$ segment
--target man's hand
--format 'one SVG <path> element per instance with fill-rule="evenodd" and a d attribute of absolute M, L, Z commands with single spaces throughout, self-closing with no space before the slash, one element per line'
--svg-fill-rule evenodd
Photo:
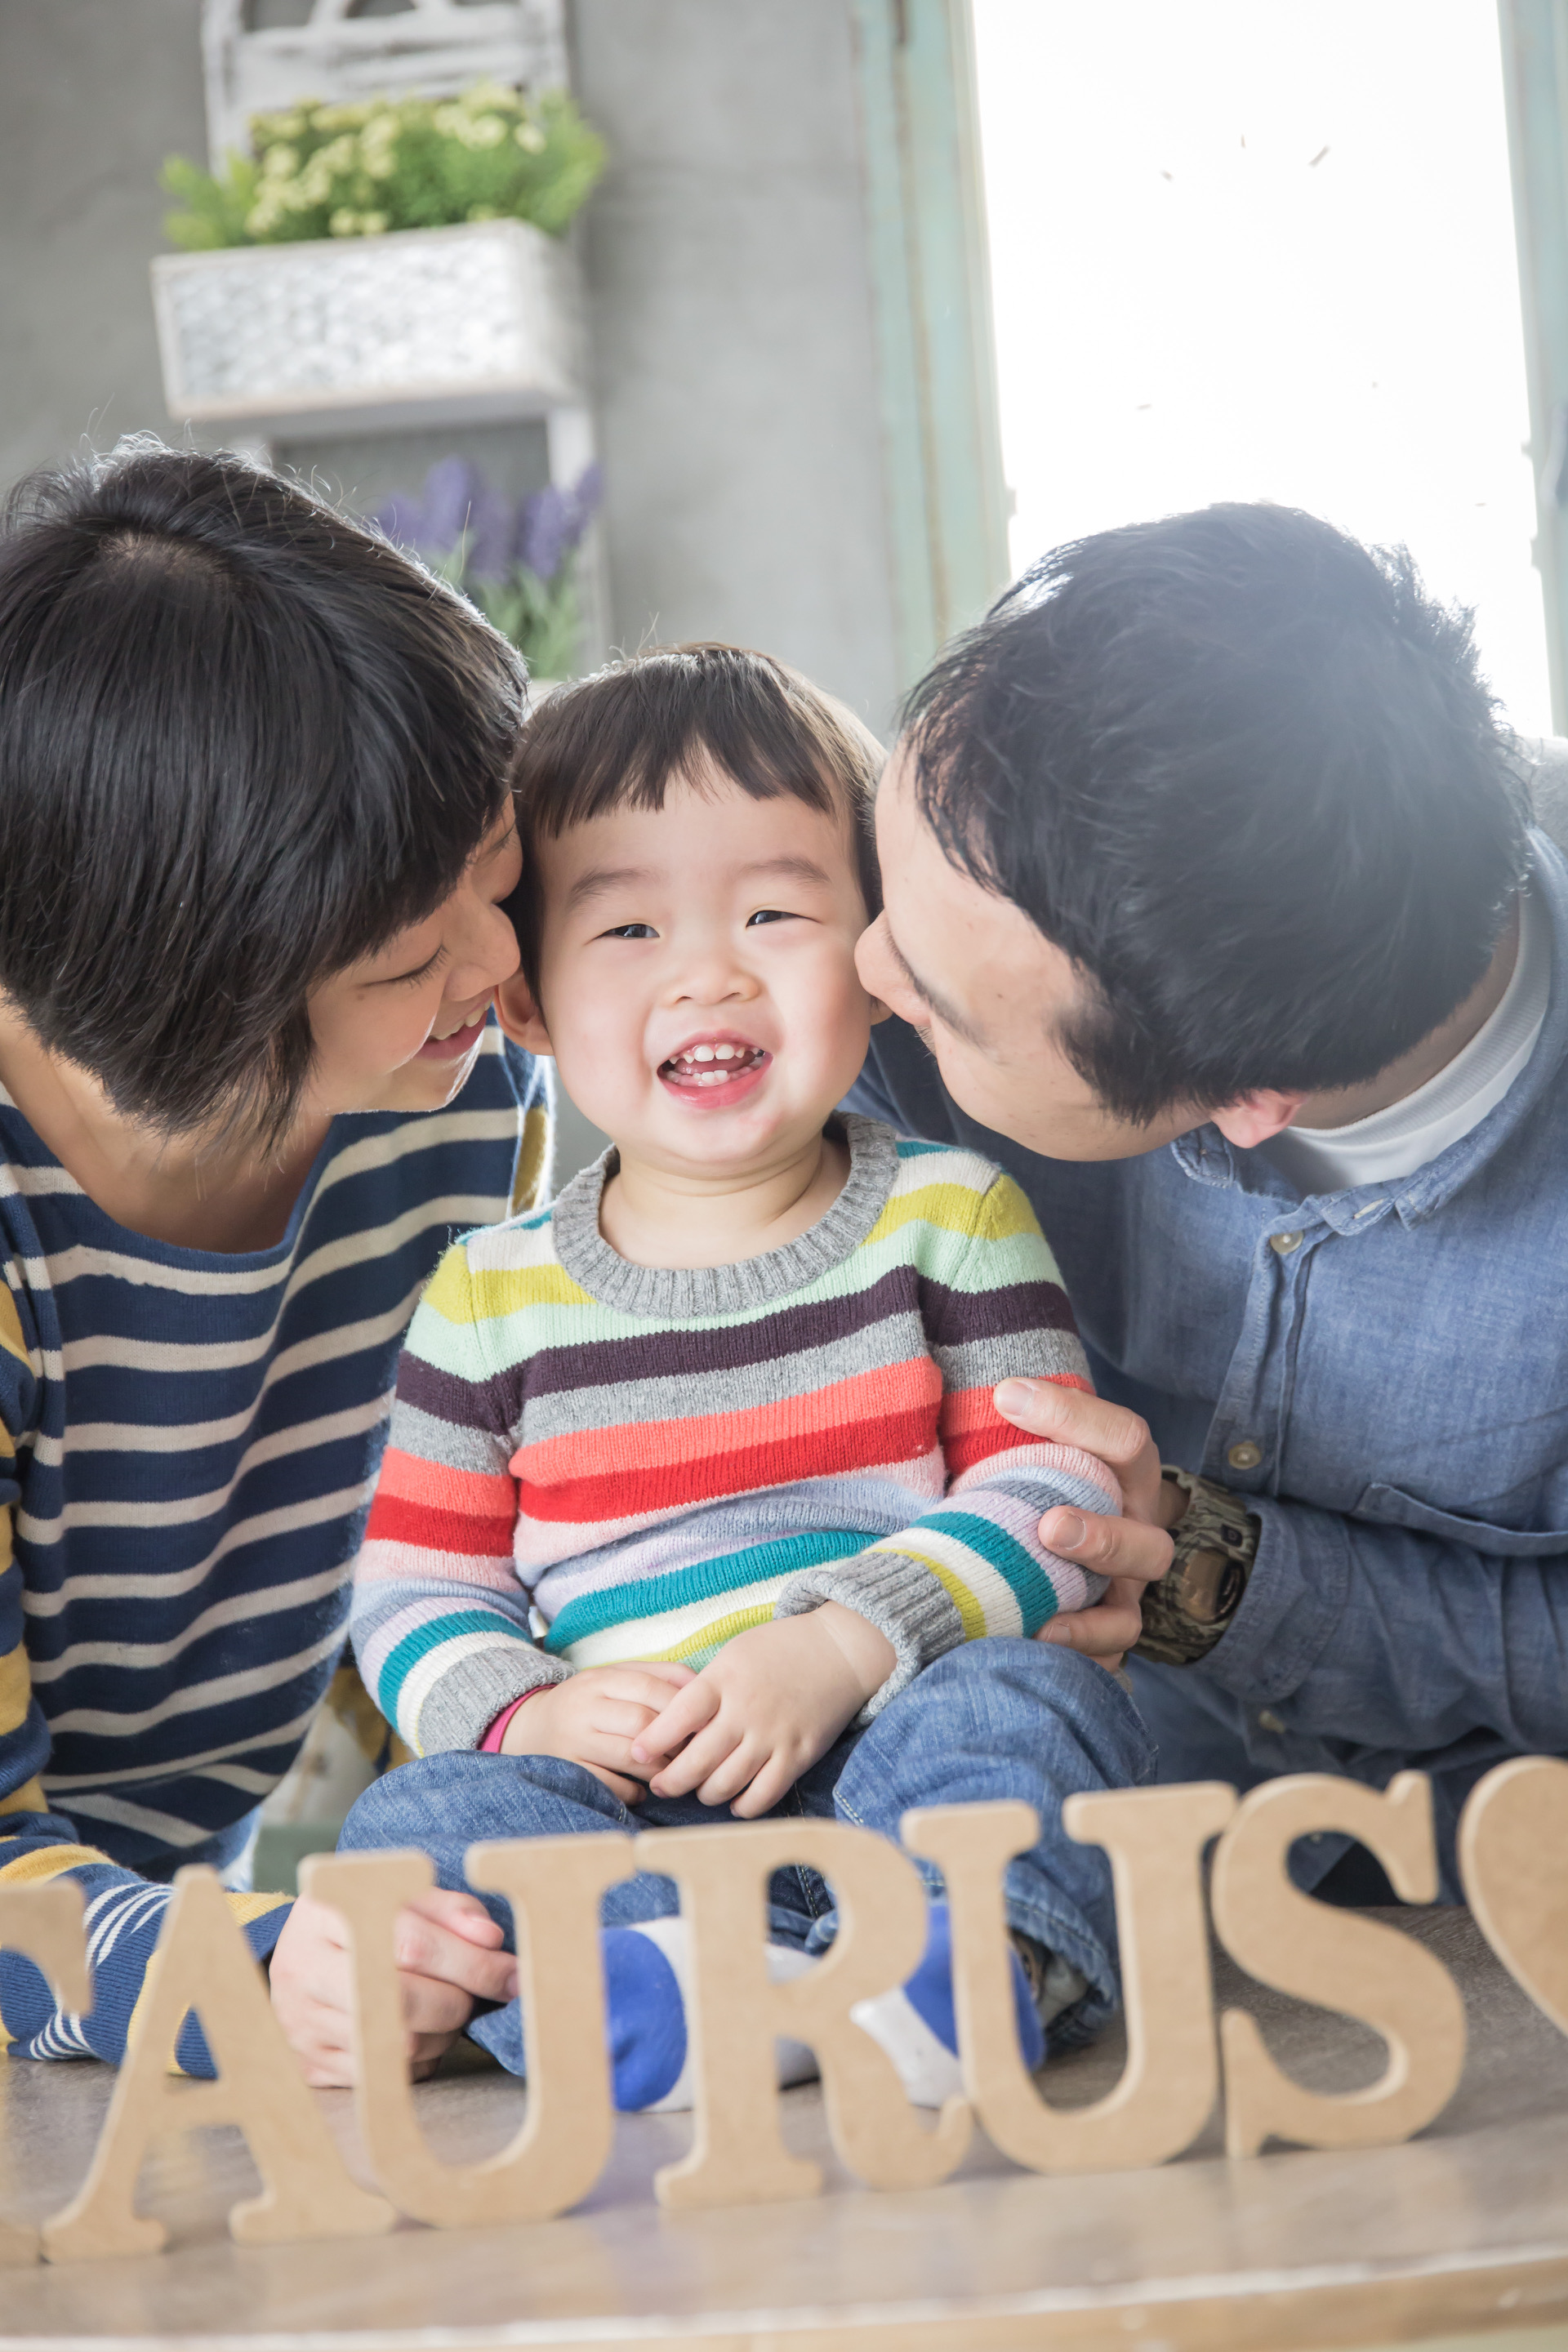
<path fill-rule="evenodd" d="M 505 2002 L 517 1991 L 516 1961 L 504 1948 L 502 1932 L 476 1897 L 464 1892 L 433 1889 L 401 1910 L 394 1952 L 400 1978 L 411 2072 L 416 2079 L 429 2074 L 468 2021 L 475 1998 Z M 273 2008 L 307 2083 L 315 2087 L 349 2086 L 355 2081 L 352 2025 L 352 1960 L 343 1920 L 334 1908 L 302 1897 L 297 1900 L 270 1958 L 268 1973 Z"/>
<path fill-rule="evenodd" d="M 805 1769 L 822 1756 L 895 1667 L 897 1655 L 888 1639 L 868 1621 L 836 1602 L 826 1602 L 811 1612 L 755 1626 L 731 1638 L 633 1745 L 632 1757 L 651 1774 L 648 1785 L 658 1797 L 695 1793 L 705 1805 L 726 1803 L 739 1819 L 757 1818 L 771 1810 Z"/>
<path fill-rule="evenodd" d="M 1050 1550 L 1110 1580 L 1101 1601 L 1088 1610 L 1052 1618 L 1036 1638 L 1079 1650 L 1113 1670 L 1142 1632 L 1142 1598 L 1144 1586 L 1166 1574 L 1173 1553 L 1168 1530 L 1184 1507 L 1184 1496 L 1161 1479 L 1159 1455 L 1146 1423 L 1137 1415 L 1103 1399 L 1041 1379 L 1012 1379 L 1000 1383 L 993 1396 L 998 1413 L 1029 1434 L 1095 1455 L 1115 1471 L 1123 1494 L 1124 1515 L 1116 1518 L 1058 1507 L 1040 1521 L 1040 1540 Z"/>
<path fill-rule="evenodd" d="M 690 1667 L 669 1661 L 583 1669 L 528 1699 L 513 1715 L 501 1741 L 502 1754 L 545 1754 L 577 1763 L 598 1778 L 625 1806 L 634 1806 L 645 1798 L 647 1775 L 632 1745 L 669 1705 L 672 1687 L 678 1691 L 696 1679 Z"/>

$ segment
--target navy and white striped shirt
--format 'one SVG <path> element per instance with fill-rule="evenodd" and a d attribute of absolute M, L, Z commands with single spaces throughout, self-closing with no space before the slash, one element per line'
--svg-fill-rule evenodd
<path fill-rule="evenodd" d="M 97 2006 L 84 2021 L 58 2018 L 37 1969 L 16 1955 L 0 1955 L 0 2040 L 18 2054 L 118 2056 L 168 1895 L 156 1881 L 186 1861 L 227 1862 L 243 1845 L 252 1811 L 289 1769 L 342 1653 L 357 1539 L 381 1448 L 402 1338 L 419 1294 L 453 1234 L 531 1203 L 545 1173 L 549 1118 L 543 1071 L 490 1025 L 471 1078 L 444 1111 L 338 1118 L 302 1192 L 283 1240 L 270 1249 L 230 1255 L 183 1249 L 121 1229 L 83 1193 L 0 1088 L 0 1225 L 6 1287 L 0 1290 L 0 1507 L 11 1538 L 0 1557 L 0 1887 L 75 1873 L 87 1895 Z M 285 1913 L 281 1897 L 231 1896 L 258 1955 L 269 1951 Z"/>

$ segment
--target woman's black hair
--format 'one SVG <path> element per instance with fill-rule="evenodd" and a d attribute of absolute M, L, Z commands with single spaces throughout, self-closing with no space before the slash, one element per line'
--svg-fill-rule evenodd
<path fill-rule="evenodd" d="M 755 800 L 791 796 L 823 813 L 842 815 L 849 828 L 861 890 L 871 917 L 882 905 L 873 822 L 875 792 L 885 757 L 882 746 L 853 711 L 772 656 L 721 643 L 700 642 L 647 649 L 555 691 L 531 719 L 520 747 L 513 781 L 524 847 L 621 807 L 659 810 L 671 782 L 715 769 Z M 537 860 L 531 853 L 508 908 L 519 934 L 525 976 L 537 990 L 541 918 Z"/>
<path fill-rule="evenodd" d="M 45 1046 L 92 1074 L 120 1110 L 166 1134 L 244 1130 L 274 1146 L 290 1128 L 311 1064 L 310 988 L 429 914 L 451 890 L 506 801 L 508 770 L 526 709 L 526 676 L 518 656 L 465 602 L 409 560 L 298 486 L 231 456 L 201 456 L 143 441 L 19 484 L 0 517 L 0 986 Z"/>
<path fill-rule="evenodd" d="M 1528 814 L 1513 742 L 1477 668 L 1468 613 L 1433 603 L 1404 549 L 1370 552 L 1321 520 L 1278 506 L 1229 504 L 1098 534 L 1045 557 L 915 688 L 905 713 L 916 803 L 954 866 L 1019 908 L 1085 974 L 1089 989 L 1063 1048 L 1110 1109 L 1144 1123 L 1174 1105 L 1223 1106 L 1255 1089 L 1321 1091 L 1368 1080 L 1446 1021 L 1483 976 L 1529 862 Z"/>

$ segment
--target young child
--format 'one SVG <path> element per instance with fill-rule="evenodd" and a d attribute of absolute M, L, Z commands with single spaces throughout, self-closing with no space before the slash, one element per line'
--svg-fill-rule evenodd
<path fill-rule="evenodd" d="M 515 780 L 528 867 L 516 904 L 524 968 L 497 1006 L 511 1036 L 554 1059 L 572 1100 L 616 1140 L 549 1208 L 471 1234 L 450 1248 L 416 1312 L 402 1360 L 389 1441 L 357 1570 L 353 1633 L 364 1681 L 417 1759 L 368 1791 L 344 1828 L 345 1845 L 420 1845 L 453 1886 L 474 1838 L 600 1831 L 777 1811 L 837 1815 L 895 1835 L 909 1805 L 1022 1796 L 1040 1810 L 1043 1841 L 1008 1876 L 1022 2042 L 1037 2063 L 1044 2021 L 1072 2003 L 1091 2026 L 1114 1999 L 1105 1860 L 1061 1835 L 1065 1794 L 1147 1775 L 1148 1755 L 1130 1702 L 1122 1749 L 1102 1754 L 1077 1679 L 1102 1670 L 1028 1636 L 1098 1596 L 1099 1581 L 1041 1547 L 1038 1521 L 1056 1504 L 1117 1510 L 1112 1475 L 1091 1458 L 1026 1438 L 995 1411 L 993 1386 L 1012 1374 L 1089 1386 L 1087 1367 L 1047 1244 L 1015 1183 L 975 1154 L 903 1140 L 875 1122 L 834 1112 L 858 1075 L 879 1012 L 856 974 L 855 943 L 879 903 L 868 812 L 881 752 L 851 715 L 763 656 L 703 645 L 646 656 L 556 694 L 530 724 Z M 683 2104 L 682 1937 L 671 1882 L 645 1874 L 610 1891 L 605 1947 L 617 2099 L 624 2106 Z M 920 2100 L 956 2088 L 944 1909 L 937 1904 L 922 1970 L 870 2021 Z M 770 1890 L 779 1973 L 805 1964 L 832 1938 L 831 1895 L 812 1872 L 786 1870 Z M 470 2031 L 521 2070 L 516 2003 Z"/>

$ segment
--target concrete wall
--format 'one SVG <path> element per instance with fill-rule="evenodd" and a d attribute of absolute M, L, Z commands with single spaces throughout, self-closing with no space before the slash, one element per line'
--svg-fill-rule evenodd
<path fill-rule="evenodd" d="M 576 73 L 583 104 L 608 138 L 613 164 L 585 224 L 607 492 L 606 526 L 614 629 L 620 644 L 715 635 L 758 645 L 795 663 L 883 728 L 897 691 L 864 194 L 848 0 L 576 0 Z"/>
<path fill-rule="evenodd" d="M 148 262 L 165 245 L 161 224 L 169 203 L 155 184 L 161 161 L 171 151 L 204 157 L 205 134 L 198 34 L 200 0 L 0 0 L 0 485 L 40 463 L 77 452 L 86 434 L 101 446 L 125 430 L 167 430 L 148 288 Z"/>

